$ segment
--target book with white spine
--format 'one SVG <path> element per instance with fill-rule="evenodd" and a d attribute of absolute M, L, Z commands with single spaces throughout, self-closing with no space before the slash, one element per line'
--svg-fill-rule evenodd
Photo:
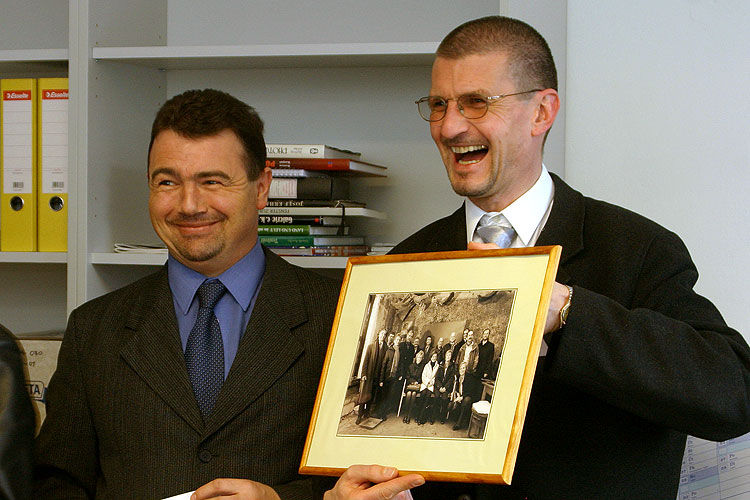
<path fill-rule="evenodd" d="M 339 158 L 360 159 L 361 153 L 341 148 L 320 144 L 270 144 L 266 143 L 267 158 Z"/>

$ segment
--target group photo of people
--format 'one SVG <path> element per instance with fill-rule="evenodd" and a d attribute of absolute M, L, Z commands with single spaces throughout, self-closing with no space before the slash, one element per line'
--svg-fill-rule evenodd
<path fill-rule="evenodd" d="M 492 393 L 500 364 L 516 290 L 483 290 L 440 292 L 371 294 L 366 312 L 338 430 L 339 435 L 367 435 L 482 439 L 491 404 Z"/>

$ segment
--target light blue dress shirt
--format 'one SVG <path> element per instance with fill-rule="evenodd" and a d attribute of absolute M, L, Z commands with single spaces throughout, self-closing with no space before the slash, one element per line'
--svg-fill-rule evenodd
<path fill-rule="evenodd" d="M 230 268 L 216 278 L 224 284 L 227 290 L 214 308 L 214 312 L 219 322 L 223 340 L 225 361 L 224 374 L 226 379 L 238 350 L 239 343 L 249 321 L 265 269 L 265 257 L 261 245 L 256 243 L 253 249 Z M 182 346 L 184 352 L 190 332 L 196 322 L 199 305 L 197 290 L 207 277 L 185 266 L 170 255 L 167 260 L 169 285 L 172 292 L 174 305 Z"/>

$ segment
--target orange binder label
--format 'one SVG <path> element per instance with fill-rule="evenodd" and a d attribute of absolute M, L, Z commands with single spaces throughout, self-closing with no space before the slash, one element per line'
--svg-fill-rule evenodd
<path fill-rule="evenodd" d="M 55 90 L 49 89 L 51 90 L 44 90 L 42 95 L 42 99 L 68 99 L 68 90 L 63 89 Z"/>
<path fill-rule="evenodd" d="M 7 91 L 3 92 L 3 100 L 8 101 L 31 100 L 31 90 L 26 90 L 20 91 L 14 90 L 16 91 Z"/>

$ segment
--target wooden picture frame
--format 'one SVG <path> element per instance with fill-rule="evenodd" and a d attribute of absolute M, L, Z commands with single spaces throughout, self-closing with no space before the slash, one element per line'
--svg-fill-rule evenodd
<path fill-rule="evenodd" d="M 561 250 L 559 246 L 514 249 L 424 253 L 349 258 L 299 473 L 338 476 L 353 464 L 378 464 L 397 467 L 402 474 L 418 472 L 427 480 L 510 484 Z M 491 357 L 483 343 L 484 357 L 477 341 L 465 341 L 473 347 L 458 348 L 454 366 L 464 365 L 463 369 L 454 369 L 451 396 L 441 396 L 448 388 L 439 382 L 428 388 L 435 366 L 418 367 L 416 352 L 423 350 L 455 353 L 457 346 L 445 347 L 450 333 L 464 334 L 460 327 L 470 330 L 489 330 L 486 336 L 497 345 Z M 411 349 L 402 340 L 388 357 L 388 333 L 410 341 Z M 440 350 L 427 346 L 426 333 L 436 337 L 433 343 L 443 342 Z M 450 364 L 443 361 L 441 379 L 449 380 Z M 421 369 L 427 384 L 410 383 Z M 397 377 L 406 361 L 411 361 L 402 381 Z M 455 417 L 457 423 L 442 423 L 442 416 Z M 371 368 L 379 362 L 382 378 Z M 470 405 L 468 427 L 459 426 L 459 421 L 465 424 Z M 485 371 L 488 358 L 493 361 L 489 372 Z M 407 424 L 405 411 L 413 416 Z M 384 328 L 383 343 L 377 342 Z M 439 362 L 440 354 L 431 361 Z M 409 328 L 416 332 L 409 337 Z"/>

